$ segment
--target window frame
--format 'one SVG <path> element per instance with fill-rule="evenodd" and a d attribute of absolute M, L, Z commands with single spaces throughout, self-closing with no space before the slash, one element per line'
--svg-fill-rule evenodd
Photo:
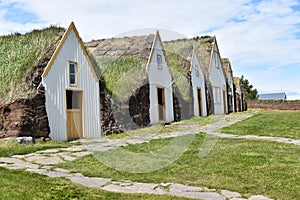
<path fill-rule="evenodd" d="M 214 51 L 214 58 L 215 66 L 218 70 L 219 69 L 221 64 L 220 61 L 219 56 L 217 51 Z"/>
<path fill-rule="evenodd" d="M 74 61 L 69 61 L 68 68 L 69 85 L 73 87 L 77 87 L 78 85 L 78 63 Z M 72 73 L 72 74 L 71 73 L 71 65 L 74 65 L 75 67 L 75 74 Z M 75 83 L 71 83 L 71 75 L 75 76 Z"/>
<path fill-rule="evenodd" d="M 199 77 L 200 76 L 199 67 L 198 65 L 194 65 L 195 69 L 195 73 L 196 77 Z"/>
<path fill-rule="evenodd" d="M 219 87 L 213 87 L 214 102 L 216 104 L 221 104 L 222 99 L 221 101 L 221 94 L 222 96 L 221 92 L 221 88 Z"/>
<path fill-rule="evenodd" d="M 157 54 L 156 61 L 157 59 L 157 67 L 159 70 L 162 70 L 163 66 L 162 65 L 162 55 L 161 54 Z M 160 59 L 160 62 L 158 62 L 159 61 Z M 159 58 L 159 59 L 158 60 L 158 58 Z"/>

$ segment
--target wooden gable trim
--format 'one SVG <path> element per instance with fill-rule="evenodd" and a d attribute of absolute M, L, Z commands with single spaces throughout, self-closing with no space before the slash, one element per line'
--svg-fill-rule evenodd
<path fill-rule="evenodd" d="M 221 66 L 220 69 L 223 76 L 225 82 L 227 82 L 226 79 L 223 68 L 223 66 L 220 53 L 219 50 L 216 38 L 216 36 L 214 36 L 213 39 L 213 48 L 212 48 L 210 61 L 209 70 L 208 69 L 209 73 L 211 73 L 211 69 L 213 67 L 211 67 L 213 58 L 214 50 L 216 46 L 217 51 L 220 61 Z"/>
<path fill-rule="evenodd" d="M 82 50 L 86 60 L 87 60 L 88 64 L 89 67 L 95 80 L 98 81 L 100 81 L 99 80 L 96 74 L 91 61 L 90 60 L 85 47 L 79 34 L 74 23 L 72 21 L 67 30 L 64 34 L 59 44 L 51 58 L 46 67 L 42 75 L 42 77 L 46 77 L 50 70 L 54 62 L 63 46 L 71 31 L 72 30 L 73 30 Z"/>
<path fill-rule="evenodd" d="M 194 62 L 193 64 L 194 59 L 195 55 L 196 57 L 195 52 L 195 47 L 196 49 L 195 45 L 193 45 L 192 56 L 190 64 L 190 68 L 189 71 L 192 72 L 193 68 L 193 67 Z M 199 61 L 197 57 L 198 62 L 199 64 Z"/>
<path fill-rule="evenodd" d="M 199 73 L 201 76 L 205 76 L 204 75 L 201 63 L 200 64 L 200 60 L 197 53 L 197 49 L 196 45 L 193 45 L 193 49 L 191 61 L 191 65 L 189 70 L 190 70 L 191 73 L 193 66 L 193 61 L 195 56 L 198 62 L 199 66 L 197 67 L 199 67 L 198 71 L 199 69 Z"/>
<path fill-rule="evenodd" d="M 241 94 L 242 92 L 241 81 L 239 77 L 233 77 L 233 82 L 234 80 L 233 84 L 234 83 L 236 89 L 236 93 L 238 93 L 238 89 L 239 89 Z"/>
<path fill-rule="evenodd" d="M 227 75 L 228 71 L 231 75 L 232 80 L 233 82 L 233 71 L 231 65 L 230 59 L 228 58 L 223 58 L 221 59 L 222 61 L 223 68 L 226 74 L 225 75 L 226 79 L 228 78 Z M 224 66 L 223 64 L 224 62 Z"/>
<path fill-rule="evenodd" d="M 151 51 L 147 62 L 146 69 L 148 72 L 151 62 L 152 58 L 153 58 L 155 47 L 156 42 L 159 41 L 161 47 L 163 52 L 163 58 L 166 59 L 165 55 L 164 50 L 163 44 L 158 30 L 157 30 L 155 35 L 151 49 Z"/>

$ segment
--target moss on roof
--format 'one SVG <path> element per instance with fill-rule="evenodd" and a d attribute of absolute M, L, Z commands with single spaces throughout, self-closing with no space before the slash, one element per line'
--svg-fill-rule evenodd
<path fill-rule="evenodd" d="M 27 95 L 30 89 L 34 89 L 26 78 L 28 76 L 35 70 L 37 70 L 33 68 L 40 63 L 50 58 L 55 48 L 52 47 L 57 44 L 57 41 L 61 36 L 64 29 L 57 27 L 51 27 L 41 30 L 35 30 L 29 33 L 23 35 L 21 34 L 14 34 L 0 37 L 0 98 L 6 101 L 12 101 L 17 97 Z M 48 52 L 51 50 L 52 52 Z"/>

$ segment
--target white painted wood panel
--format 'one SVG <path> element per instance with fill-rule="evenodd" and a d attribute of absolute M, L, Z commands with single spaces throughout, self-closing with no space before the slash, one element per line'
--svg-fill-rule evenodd
<path fill-rule="evenodd" d="M 153 51 L 152 59 L 150 60 L 148 70 L 148 74 L 150 89 L 150 123 L 152 124 L 159 123 L 158 106 L 157 91 L 157 87 L 161 87 L 164 88 L 165 94 L 165 106 L 166 118 L 166 122 L 170 122 L 174 121 L 173 100 L 172 78 L 163 52 L 162 47 L 158 39 L 156 39 Z M 158 69 L 157 64 L 157 54 L 161 55 L 162 59 L 162 69 Z"/>
<path fill-rule="evenodd" d="M 207 116 L 206 98 L 205 89 L 205 82 L 203 72 L 202 72 L 200 64 L 197 57 L 196 51 L 195 50 L 192 61 L 191 79 L 193 90 L 193 97 L 194 103 L 193 107 L 194 111 L 194 116 L 199 116 L 198 94 L 197 91 L 198 88 L 201 88 L 202 98 L 202 109 L 201 107 L 202 112 L 202 116 Z M 199 76 L 197 76 L 197 70 L 199 74 Z"/>
<path fill-rule="evenodd" d="M 216 45 L 215 44 L 214 49 L 213 55 L 212 57 L 210 69 L 209 80 L 212 86 L 213 87 L 220 88 L 220 94 L 221 102 L 217 103 L 214 103 L 214 114 L 225 114 L 225 113 L 227 109 L 227 102 L 226 97 L 224 98 L 223 92 L 225 91 L 226 94 L 226 82 L 223 70 L 222 69 L 221 62 Z M 216 102 L 215 98 L 214 101 L 215 102 Z"/>
<path fill-rule="evenodd" d="M 100 137 L 101 133 L 100 122 L 100 110 L 99 83 L 95 79 L 88 65 L 88 61 L 86 59 L 78 41 L 75 32 L 71 30 L 52 66 L 48 74 L 44 77 L 42 81 L 46 91 L 46 109 L 49 121 L 50 131 L 50 137 L 57 141 L 63 141 L 67 140 L 66 115 L 66 89 L 78 90 L 83 91 L 83 137 L 92 138 Z M 78 63 L 78 87 L 71 87 L 69 84 L 69 79 L 68 75 L 69 71 L 69 61 L 73 61 Z"/>

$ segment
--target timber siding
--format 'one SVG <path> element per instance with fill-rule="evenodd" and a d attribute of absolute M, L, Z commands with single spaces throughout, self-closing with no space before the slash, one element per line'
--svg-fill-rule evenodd
<path fill-rule="evenodd" d="M 83 116 L 82 114 L 83 122 L 83 137 L 90 138 L 96 138 L 101 136 L 100 121 L 100 107 L 99 80 L 95 80 L 95 75 L 91 70 L 89 63 L 78 40 L 78 37 L 76 31 L 72 25 L 69 32 L 67 31 L 65 36 L 66 38 L 62 45 L 52 64 L 47 66 L 48 70 L 46 69 L 43 75 L 42 83 L 45 88 L 46 104 L 46 108 L 49 121 L 50 131 L 50 137 L 57 141 L 67 141 L 66 108 L 66 90 L 82 91 L 83 95 Z M 69 61 L 73 61 L 78 63 L 78 82 L 77 87 L 70 86 L 69 81 Z"/>

